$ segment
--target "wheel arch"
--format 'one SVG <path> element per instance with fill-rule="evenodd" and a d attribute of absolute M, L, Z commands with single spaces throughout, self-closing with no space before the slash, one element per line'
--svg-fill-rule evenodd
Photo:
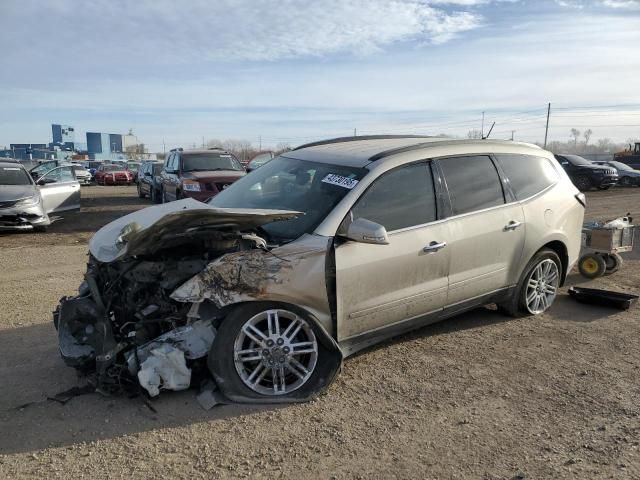
<path fill-rule="evenodd" d="M 562 269 L 561 277 L 560 286 L 564 285 L 566 278 L 568 274 L 568 269 L 569 259 L 567 245 L 566 247 L 565 243 L 559 240 L 552 240 L 545 244 L 539 249 L 536 252 L 536 253 L 543 249 L 549 249 L 553 251 L 557 254 L 561 261 L 561 265 Z"/>

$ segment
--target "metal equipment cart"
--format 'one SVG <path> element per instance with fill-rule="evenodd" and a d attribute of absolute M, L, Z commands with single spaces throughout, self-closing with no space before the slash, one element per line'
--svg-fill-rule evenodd
<path fill-rule="evenodd" d="M 607 228 L 585 224 L 582 230 L 582 243 L 581 255 L 578 262 L 578 267 L 581 274 L 585 277 L 593 279 L 608 274 L 613 273 L 621 267 L 623 260 L 618 253 L 628 252 L 633 249 L 634 241 L 634 226 L 630 225 L 622 227 L 612 228 Z"/>

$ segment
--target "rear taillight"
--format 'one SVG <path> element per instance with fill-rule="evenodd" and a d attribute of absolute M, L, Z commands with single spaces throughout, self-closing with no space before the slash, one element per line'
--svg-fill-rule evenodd
<path fill-rule="evenodd" d="M 585 193 L 579 193 L 575 195 L 576 200 L 584 207 L 586 208 L 586 198 L 584 194 Z"/>

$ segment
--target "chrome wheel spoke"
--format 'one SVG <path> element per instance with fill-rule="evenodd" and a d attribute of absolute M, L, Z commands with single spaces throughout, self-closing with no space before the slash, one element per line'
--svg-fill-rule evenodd
<path fill-rule="evenodd" d="M 252 372 L 247 379 L 248 382 L 254 384 L 265 375 L 267 370 L 261 362 Z M 261 374 L 261 376 L 258 375 Z"/>
<path fill-rule="evenodd" d="M 315 342 L 300 342 L 296 343 L 293 343 L 290 345 L 291 349 L 291 355 L 301 354 L 306 353 L 312 353 L 316 351 Z"/>
<path fill-rule="evenodd" d="M 545 259 L 538 264 L 533 270 L 527 282 L 525 301 L 526 306 L 530 313 L 534 314 L 538 314 L 543 312 L 549 308 L 553 302 L 557 293 L 559 274 L 557 265 L 552 259 Z"/>
<path fill-rule="evenodd" d="M 262 345 L 268 338 L 259 330 L 255 326 L 251 325 L 246 325 L 243 327 L 243 331 L 247 337 L 248 337 L 252 340 L 257 344 Z"/>
<path fill-rule="evenodd" d="M 299 361 L 294 358 L 291 358 L 289 363 L 287 364 L 287 368 L 293 373 L 301 379 L 305 377 L 309 372 Z"/>
<path fill-rule="evenodd" d="M 250 349 L 241 350 L 236 352 L 236 357 L 239 361 L 243 362 L 247 362 L 254 361 L 262 359 L 262 349 L 258 348 L 248 348 Z"/>
<path fill-rule="evenodd" d="M 268 332 L 270 336 L 280 335 L 279 317 L 277 311 L 271 311 L 267 313 Z"/>

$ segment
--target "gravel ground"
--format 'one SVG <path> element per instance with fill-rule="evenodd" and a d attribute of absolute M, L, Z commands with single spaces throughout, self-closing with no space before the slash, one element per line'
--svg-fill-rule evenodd
<path fill-rule="evenodd" d="M 409 334 L 366 351 L 346 361 L 341 374 L 325 395 L 307 404 L 277 407 L 221 406 L 205 412 L 196 403 L 193 391 L 161 394 L 152 411 L 139 399 L 107 398 L 94 393 L 76 398 L 63 406 L 46 398 L 77 384 L 74 371 L 62 365 L 50 316 L 60 296 L 74 294 L 84 271 L 88 238 L 100 225 L 149 203 L 136 198 L 133 187 L 83 187 L 82 212 L 63 216 L 46 234 L 7 234 L 0 237 L 0 478 L 285 478 L 640 478 L 640 393 L 639 306 L 625 312 L 576 304 L 563 293 L 548 313 L 534 319 L 510 319 L 486 307 Z M 610 218 L 632 211 L 640 220 L 640 188 L 589 193 L 587 218 Z M 640 254 L 629 254 L 621 271 L 589 285 L 640 292 Z M 574 272 L 568 284 L 588 283 Z"/>

